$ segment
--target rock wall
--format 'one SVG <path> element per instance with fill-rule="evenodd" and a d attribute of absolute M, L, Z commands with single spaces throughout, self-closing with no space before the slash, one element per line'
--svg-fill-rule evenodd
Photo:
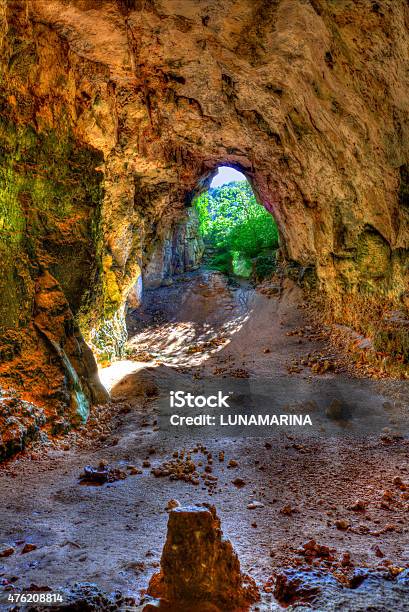
<path fill-rule="evenodd" d="M 23 389 L 25 399 L 46 407 L 46 411 L 68 412 L 75 386 L 64 365 L 62 349 L 71 365 L 75 360 L 84 394 L 92 401 L 89 370 L 96 370 L 83 339 L 123 338 L 123 306 L 142 269 L 157 257 L 165 274 L 185 256 L 176 248 L 179 260 L 168 265 L 169 257 L 155 256 L 155 245 L 162 239 L 162 254 L 169 251 L 170 233 L 183 218 L 194 194 L 207 186 L 218 164 L 230 164 L 246 173 L 261 203 L 276 217 L 286 258 L 308 270 L 326 291 L 371 289 L 399 296 L 408 287 L 409 212 L 409 162 L 408 113 L 409 8 L 405 0 L 83 0 L 0 0 L 1 113 L 0 130 L 0 249 L 2 260 L 0 276 L 0 376 L 4 386 Z M 40 279 L 54 279 L 65 321 L 50 310 L 48 337 L 36 325 L 36 288 Z"/>
<path fill-rule="evenodd" d="M 227 0 L 223 2 L 191 0 L 101 0 L 96 3 L 91 0 L 41 0 L 27 4 L 26 16 L 30 23 L 53 33 L 48 47 L 65 46 L 74 62 L 71 71 L 73 80 L 81 73 L 80 97 L 85 105 L 74 119 L 74 129 L 86 143 L 102 152 L 105 160 L 104 242 L 112 257 L 106 267 L 112 270 L 121 296 L 133 278 L 135 262 L 147 245 L 177 218 L 194 190 L 204 185 L 219 162 L 230 164 L 245 171 L 261 201 L 276 216 L 288 258 L 315 269 L 319 281 L 331 288 L 364 286 L 402 289 L 407 278 L 408 222 L 407 192 L 408 130 L 407 112 L 408 7 L 404 0 L 360 1 L 304 0 Z M 375 272 L 368 269 L 366 253 L 375 250 L 380 260 Z M 113 305 L 120 299 L 112 285 L 109 292 Z M 87 75 L 78 65 L 87 64 Z"/>
<path fill-rule="evenodd" d="M 153 288 L 169 281 L 174 274 L 178 274 L 195 269 L 199 266 L 204 252 L 204 243 L 199 233 L 199 224 L 197 214 L 193 208 L 188 208 L 186 215 L 187 218 L 168 228 L 164 237 L 159 237 L 154 243 L 150 253 L 147 257 L 147 264 L 144 270 L 143 277 L 143 286 L 146 288 Z"/>
<path fill-rule="evenodd" d="M 67 63 L 69 49 L 43 25 L 31 23 L 21 6 L 2 2 L 0 13 L 2 20 L 1 32 L 0 153 L 0 254 L 2 263 L 0 275 L 0 376 L 3 386 L 10 390 L 16 389 L 26 402 L 32 402 L 43 409 L 49 430 L 54 433 L 65 430 L 72 424 L 86 420 L 90 404 L 107 400 L 107 395 L 98 380 L 95 361 L 79 330 L 78 324 L 82 317 L 87 318 L 98 293 L 98 245 L 103 175 L 97 168 L 104 158 L 101 152 L 77 138 L 73 131 L 74 107 L 80 108 L 80 101 L 76 101 L 74 80 L 70 79 Z M 15 427 L 23 432 L 29 415 L 19 423 L 16 408 Z M 8 414 L 8 405 L 0 398 L 1 417 Z M 14 442 L 8 449 L 19 447 Z"/>

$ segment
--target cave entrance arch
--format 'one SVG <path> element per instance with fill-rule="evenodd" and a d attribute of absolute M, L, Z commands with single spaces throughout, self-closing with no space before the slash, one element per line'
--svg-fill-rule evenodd
<path fill-rule="evenodd" d="M 246 300 L 252 289 L 248 279 L 260 281 L 274 273 L 279 245 L 277 224 L 272 213 L 254 188 L 252 175 L 239 165 L 220 162 L 210 168 L 200 168 L 191 191 L 177 194 L 182 206 L 178 215 L 171 220 L 164 218 L 157 231 L 156 239 L 151 250 L 145 252 L 146 259 L 143 263 L 143 290 L 139 287 L 137 299 L 132 303 L 129 298 L 126 318 L 128 335 L 127 350 L 132 359 L 115 364 L 103 373 L 104 383 L 116 393 L 121 391 L 120 380 L 147 367 L 199 367 L 211 358 L 214 353 L 222 352 L 251 316 Z M 203 231 L 206 225 L 210 232 Z"/>
<path fill-rule="evenodd" d="M 220 164 L 210 175 L 200 193 L 193 198 L 193 208 L 197 215 L 199 224 L 198 231 L 204 242 L 205 248 L 204 255 L 205 265 L 229 275 L 262 280 L 276 269 L 277 251 L 279 247 L 279 237 L 278 228 L 273 216 L 257 199 L 251 184 L 245 174 L 235 166 Z"/>

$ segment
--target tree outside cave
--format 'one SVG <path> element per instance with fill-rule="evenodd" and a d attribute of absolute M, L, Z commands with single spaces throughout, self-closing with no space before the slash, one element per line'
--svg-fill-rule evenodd
<path fill-rule="evenodd" d="M 199 230 L 205 242 L 207 255 L 207 265 L 212 269 L 216 269 L 226 274 L 249 278 L 259 281 L 273 273 L 276 267 L 276 254 L 279 244 L 279 237 L 276 223 L 272 215 L 262 206 L 257 201 L 249 183 L 243 174 L 231 168 L 221 167 L 208 190 L 195 199 L 194 205 L 199 217 Z"/>

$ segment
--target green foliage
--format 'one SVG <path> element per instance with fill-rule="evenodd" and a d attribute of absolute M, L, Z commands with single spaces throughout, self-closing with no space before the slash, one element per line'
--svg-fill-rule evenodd
<path fill-rule="evenodd" d="M 256 200 L 250 185 L 247 181 L 235 181 L 217 188 L 213 188 L 196 199 L 195 206 L 199 216 L 199 230 L 206 242 L 215 249 L 215 255 L 211 262 L 212 266 L 224 272 L 242 270 L 245 277 L 250 275 L 249 268 L 251 260 L 266 252 L 274 250 L 278 247 L 278 229 L 273 217 Z"/>
<path fill-rule="evenodd" d="M 210 267 L 214 268 L 225 274 L 229 274 L 232 270 L 233 266 L 233 258 L 231 252 L 226 250 L 222 250 L 215 253 L 211 259 L 210 263 Z"/>
<path fill-rule="evenodd" d="M 269 255 L 262 255 L 256 259 L 254 270 L 254 276 L 256 281 L 261 281 L 265 278 L 269 277 L 276 269 L 277 265 L 275 253 Z"/>
<path fill-rule="evenodd" d="M 238 251 L 234 251 L 233 254 L 232 268 L 235 275 L 240 276 L 245 278 L 249 278 L 252 274 L 253 269 L 252 260 L 244 255 Z"/>

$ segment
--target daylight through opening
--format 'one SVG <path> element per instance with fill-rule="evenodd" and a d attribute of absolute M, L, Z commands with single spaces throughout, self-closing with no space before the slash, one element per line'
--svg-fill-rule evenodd
<path fill-rule="evenodd" d="M 277 250 L 279 245 L 278 228 L 272 215 L 262 206 L 257 201 L 251 186 L 243 173 L 226 166 L 221 166 L 212 181 L 208 190 L 197 197 L 194 203 L 199 219 L 199 232 L 205 242 L 205 262 L 207 266 L 229 275 L 235 275 L 260 281 L 275 271 Z"/>

